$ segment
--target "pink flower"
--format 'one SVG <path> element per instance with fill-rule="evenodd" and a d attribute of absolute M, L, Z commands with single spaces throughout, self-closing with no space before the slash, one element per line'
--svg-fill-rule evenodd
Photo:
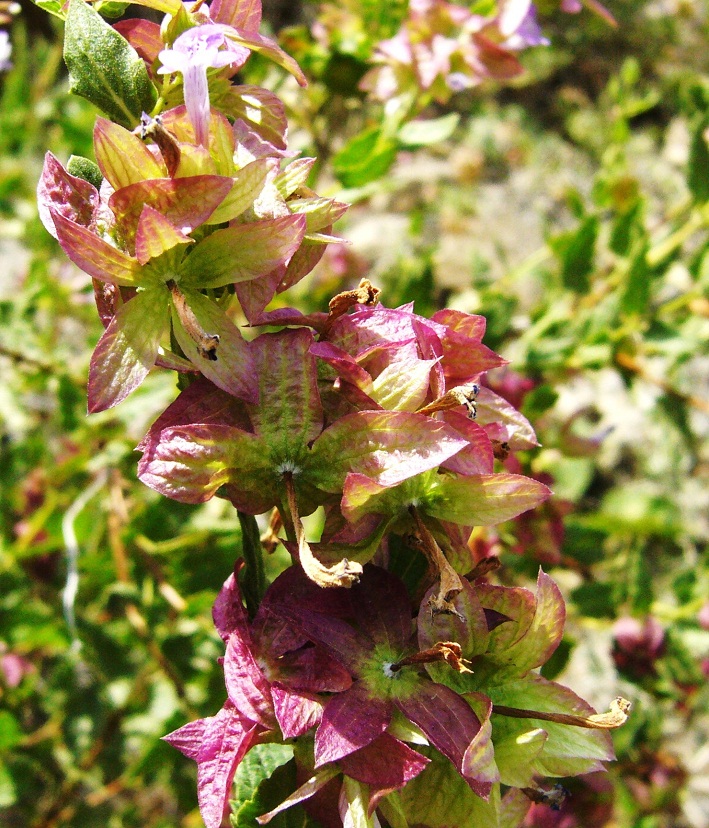
<path fill-rule="evenodd" d="M 195 131 L 198 143 L 206 147 L 208 142 L 210 110 L 209 91 L 207 79 L 207 69 L 231 66 L 238 68 L 244 65 L 250 54 L 250 50 L 234 43 L 225 36 L 232 28 L 221 24 L 211 23 L 194 27 L 181 34 L 174 42 L 172 48 L 161 51 L 159 57 L 162 64 L 159 73 L 179 73 L 183 74 L 185 104 Z"/>

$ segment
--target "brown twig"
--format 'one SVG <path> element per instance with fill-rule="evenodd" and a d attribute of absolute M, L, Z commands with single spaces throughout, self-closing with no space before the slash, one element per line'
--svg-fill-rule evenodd
<path fill-rule="evenodd" d="M 669 396 L 679 401 L 705 413 L 709 414 L 709 401 L 690 394 L 684 394 L 673 387 L 666 381 L 660 378 L 653 376 L 642 363 L 635 358 L 623 352 L 620 352 L 615 355 L 615 362 L 622 368 L 629 371 L 649 383 L 658 387 Z"/>

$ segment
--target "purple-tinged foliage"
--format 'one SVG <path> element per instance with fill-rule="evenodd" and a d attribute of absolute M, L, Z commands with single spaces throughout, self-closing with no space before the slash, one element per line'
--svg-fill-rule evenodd
<path fill-rule="evenodd" d="M 261 0 L 214 0 L 213 4 L 142 0 L 143 5 L 167 14 L 163 24 L 123 20 L 112 29 L 79 0 L 72 0 L 73 17 L 111 41 L 123 58 L 134 102 L 124 109 L 111 88 L 87 85 L 86 94 L 129 127 L 99 117 L 94 130 L 95 167 L 79 164 L 93 183 L 74 176 L 48 153 L 38 190 L 41 219 L 72 261 L 90 276 L 104 332 L 90 361 L 89 411 L 102 411 L 124 400 L 156 365 L 183 373 L 182 391 L 141 441 L 140 480 L 168 497 L 195 504 L 223 496 L 239 510 L 246 563 L 227 579 L 214 604 L 213 620 L 224 647 L 225 703 L 219 712 L 175 730 L 164 739 L 197 763 L 199 806 L 207 828 L 221 827 L 235 774 L 254 746 L 293 745 L 297 780 L 259 824 L 302 802 L 329 826 L 378 826 L 378 811 L 389 825 L 496 826 L 519 824 L 527 812 L 515 791 L 548 777 L 589 773 L 614 756 L 605 730 L 623 723 L 628 707 L 620 700 L 601 716 L 571 691 L 538 675 L 561 641 L 566 613 L 560 591 L 541 571 L 536 592 L 484 582 L 471 542 L 473 529 L 506 521 L 544 502 L 552 493 L 541 481 L 521 474 L 514 452 L 537 447 L 535 432 L 521 412 L 485 384 L 485 373 L 507 363 L 483 343 L 486 318 L 445 308 L 425 319 L 409 304 L 393 309 L 379 305 L 379 290 L 366 280 L 332 298 L 328 314 L 269 307 L 274 297 L 295 285 L 316 265 L 347 205 L 309 189 L 316 161 L 289 150 L 285 104 L 270 90 L 231 82 L 252 52 L 260 53 L 305 83 L 301 69 L 275 42 L 260 35 Z M 380 44 L 365 83 L 400 121 L 414 102 L 447 101 L 454 91 L 521 72 L 516 51 L 544 43 L 531 0 L 502 0 L 479 14 L 444 0 L 412 0 L 399 33 Z M 654 627 L 617 634 L 619 654 L 641 643 L 652 657 L 662 644 Z M 281 542 L 293 563 L 268 586 L 260 555 Z M 321 508 L 325 518 L 320 539 L 309 543 L 302 518 Z M 228 306 L 235 298 L 251 328 L 270 326 L 278 331 L 242 334 Z M 255 516 L 271 511 L 269 530 L 260 544 Z M 75 76 L 85 56 L 85 42 L 73 62 Z"/>

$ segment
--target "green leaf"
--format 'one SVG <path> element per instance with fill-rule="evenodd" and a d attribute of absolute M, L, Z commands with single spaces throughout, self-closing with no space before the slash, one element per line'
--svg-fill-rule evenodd
<path fill-rule="evenodd" d="M 642 238 L 646 235 L 642 220 L 644 202 L 639 197 L 629 208 L 616 217 L 613 223 L 609 244 L 611 250 L 620 256 L 626 256 L 630 251 L 632 242 L 638 238 Z"/>
<path fill-rule="evenodd" d="M 292 749 L 286 746 L 274 745 L 261 745 L 254 748 L 249 752 L 237 771 L 236 781 L 238 798 L 232 802 L 233 815 L 231 821 L 234 828 L 257 828 L 256 817 L 269 812 L 279 805 L 297 787 L 295 761 L 287 758 L 292 755 Z M 308 816 L 301 805 L 295 805 L 277 814 L 269 823 L 270 828 L 319 828 L 318 823 Z"/>
<path fill-rule="evenodd" d="M 519 475 L 502 473 L 487 475 L 474 475 L 456 478 L 442 476 L 430 490 L 425 507 L 426 513 L 442 520 L 465 525 L 493 525 L 510 519 L 544 502 L 550 495 L 549 489 L 538 481 Z"/>
<path fill-rule="evenodd" d="M 465 447 L 465 440 L 453 429 L 443 423 L 415 413 L 387 411 L 364 411 L 347 415 L 334 422 L 313 444 L 313 456 L 318 464 L 317 485 L 325 491 L 336 493 L 341 489 L 346 474 L 351 471 L 368 477 L 381 486 L 391 487 L 435 467 Z"/>
<path fill-rule="evenodd" d="M 615 614 L 614 606 L 615 602 L 615 590 L 611 584 L 599 582 L 583 584 L 572 591 L 571 596 L 572 601 L 583 615 L 592 618 L 613 618 Z"/>
<path fill-rule="evenodd" d="M 643 314 L 647 311 L 651 294 L 651 273 L 647 261 L 647 248 L 645 244 L 633 258 L 627 274 L 625 285 L 620 301 L 620 311 L 627 314 Z"/>
<path fill-rule="evenodd" d="M 401 809 L 410 825 L 424 825 L 428 828 L 489 828 L 497 828 L 499 817 L 499 785 L 495 785 L 487 802 L 475 794 L 449 761 L 431 748 L 419 748 L 420 752 L 433 759 L 424 771 L 408 783 L 398 794 Z"/>
<path fill-rule="evenodd" d="M 284 217 L 243 224 L 216 231 L 197 245 L 181 266 L 180 279 L 181 287 L 214 288 L 255 279 L 266 275 L 290 258 L 301 243 L 305 229 L 306 220 L 302 216 L 291 215 Z"/>
<path fill-rule="evenodd" d="M 403 125 L 400 129 L 397 136 L 401 144 L 410 147 L 428 146 L 440 143 L 450 138 L 460 121 L 460 115 L 456 113 L 450 113 L 444 116 L 432 119 L 411 121 Z"/>
<path fill-rule="evenodd" d="M 66 168 L 68 173 L 84 180 L 92 184 L 97 189 L 99 189 L 103 180 L 103 176 L 99 167 L 95 162 L 82 156 L 71 155 L 68 160 Z"/>
<path fill-rule="evenodd" d="M 353 138 L 335 155 L 332 162 L 335 174 L 342 185 L 349 188 L 358 187 L 383 177 L 392 165 L 397 155 L 398 145 L 392 138 L 384 135 L 381 128 L 377 126 L 366 130 Z"/>
<path fill-rule="evenodd" d="M 0 711 L 0 752 L 7 751 L 20 743 L 23 737 L 22 731 L 15 717 L 9 711 Z"/>
<path fill-rule="evenodd" d="M 654 599 L 653 580 L 653 572 L 648 563 L 648 555 L 646 549 L 637 545 L 629 551 L 626 569 L 628 598 L 635 614 L 649 613 Z"/>
<path fill-rule="evenodd" d="M 589 277 L 594 268 L 595 246 L 599 229 L 599 222 L 596 216 L 587 216 L 576 230 L 565 233 L 558 236 L 549 243 L 561 263 L 561 276 L 563 285 L 568 289 L 578 293 L 587 293 L 590 287 Z"/>
<path fill-rule="evenodd" d="M 91 362 L 88 387 L 89 409 L 91 413 L 102 411 L 119 403 L 143 381 L 155 363 L 161 338 L 167 330 L 169 318 L 167 291 L 161 287 L 143 291 L 121 306 L 96 346 Z"/>
<path fill-rule="evenodd" d="M 695 201 L 705 203 L 709 198 L 709 147 L 707 143 L 706 131 L 709 126 L 709 120 L 702 118 L 697 124 L 692 135 L 688 164 L 688 186 Z"/>
<path fill-rule="evenodd" d="M 535 758 L 529 757 L 538 776 L 562 776 L 579 774 L 597 769 L 599 762 L 614 759 L 611 737 L 607 731 L 588 729 L 541 720 L 512 718 L 493 713 L 493 737 L 495 745 L 514 739 L 535 729 L 546 731 L 547 738 L 539 755 Z M 489 689 L 489 694 L 494 704 L 526 710 L 587 716 L 596 711 L 569 689 L 531 673 L 527 678 Z"/>
<path fill-rule="evenodd" d="M 236 796 L 231 802 L 232 808 L 235 814 L 252 802 L 261 783 L 272 775 L 277 768 L 290 761 L 293 756 L 293 750 L 290 746 L 271 744 L 255 745 L 243 759 L 239 766 L 234 780 Z M 284 794 L 288 795 L 289 791 Z"/>
<path fill-rule="evenodd" d="M 130 4 L 127 2 L 120 2 L 117 0 L 99 0 L 94 5 L 95 10 L 100 13 L 102 17 L 110 19 L 116 19 L 122 16 L 127 8 Z"/>
<path fill-rule="evenodd" d="M 64 50 L 64 58 L 69 71 L 71 91 L 93 103 L 113 120 L 128 128 L 133 128 L 139 123 L 142 112 L 150 112 L 157 99 L 157 93 L 149 77 L 143 60 L 121 35 L 105 22 L 97 12 L 83 0 L 71 0 L 67 17 Z"/>
<path fill-rule="evenodd" d="M 14 804 L 17 800 L 17 794 L 14 781 L 10 772 L 4 763 L 0 762 L 0 808 L 7 808 Z"/>
<path fill-rule="evenodd" d="M 548 738 L 547 732 L 540 728 L 527 727 L 527 729 L 508 733 L 499 732 L 495 734 L 495 758 L 501 778 L 502 784 L 518 787 L 526 787 L 531 785 L 536 774 L 534 763 L 541 753 Z"/>
<path fill-rule="evenodd" d="M 64 10 L 64 3 L 59 0 L 31 0 L 36 6 L 45 11 L 62 20 L 66 20 L 66 13 Z"/>

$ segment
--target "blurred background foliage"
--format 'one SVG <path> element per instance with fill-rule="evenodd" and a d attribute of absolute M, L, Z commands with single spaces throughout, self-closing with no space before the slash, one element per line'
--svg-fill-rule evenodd
<path fill-rule="evenodd" d="M 486 381 L 523 410 L 536 427 L 542 448 L 518 458 L 520 470 L 550 483 L 557 497 L 538 511 L 470 539 L 477 556 L 500 555 L 505 582 L 526 584 L 540 564 L 558 580 L 569 604 L 565 642 L 545 669 L 603 709 L 616 692 L 636 703 L 631 722 L 615 734 L 618 759 L 607 777 L 575 781 L 563 825 L 657 828 L 702 828 L 709 825 L 709 486 L 709 144 L 709 8 L 703 0 L 607 0 L 618 28 L 589 13 L 562 15 L 553 1 L 538 3 L 544 32 L 553 45 L 524 53 L 525 75 L 506 86 L 484 85 L 441 104 L 419 100 L 420 118 L 389 130 L 382 108 L 358 89 L 377 41 L 396 31 L 407 4 L 380 0 L 350 0 L 335 4 L 265 2 L 269 24 L 312 79 L 304 93 L 256 58 L 243 78 L 275 89 L 287 102 L 293 145 L 318 156 L 318 190 L 354 204 L 336 230 L 353 244 L 331 248 L 307 283 L 281 298 L 289 304 L 322 311 L 333 294 L 369 275 L 390 307 L 411 300 L 422 315 L 445 305 L 488 317 L 486 343 L 512 363 Z M 219 500 L 195 508 L 167 500 L 136 482 L 134 446 L 175 392 L 174 379 L 156 371 L 135 395 L 114 410 L 86 417 L 86 378 L 90 353 L 101 332 L 87 278 L 70 264 L 37 220 L 34 192 L 45 151 L 91 156 L 92 107 L 68 95 L 58 26 L 35 8 L 24 5 L 10 26 L 13 68 L 0 77 L 0 665 L 0 823 L 9 828 L 199 826 L 193 765 L 158 739 L 173 728 L 219 709 L 224 693 L 216 661 L 222 650 L 211 621 L 211 603 L 240 551 L 237 515 Z M 551 825 L 549 812 L 534 811 L 528 825 Z"/>

